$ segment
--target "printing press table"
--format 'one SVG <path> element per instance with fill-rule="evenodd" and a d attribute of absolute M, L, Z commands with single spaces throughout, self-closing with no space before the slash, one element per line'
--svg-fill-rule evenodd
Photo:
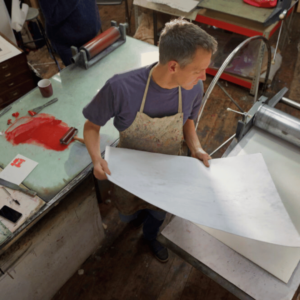
<path fill-rule="evenodd" d="M 25 187 L 37 192 L 38 196 L 34 201 L 39 201 L 43 204 L 34 211 L 29 212 L 28 217 L 22 225 L 9 234 L 0 226 L 0 284 L 1 294 L 0 299 L 44 299 L 50 299 L 65 281 L 70 277 L 89 255 L 99 247 L 104 234 L 96 197 L 86 197 L 82 191 L 82 198 L 78 195 L 70 200 L 67 195 L 86 178 L 92 171 L 92 163 L 86 147 L 78 142 L 74 142 L 65 150 L 61 152 L 50 150 L 32 144 L 22 144 L 14 146 L 6 140 L 4 136 L 0 136 L 0 165 L 3 169 L 18 153 L 37 162 L 37 166 L 23 182 Z M 12 104 L 12 109 L 0 118 L 0 131 L 5 131 L 8 127 L 6 123 L 14 112 L 20 112 L 19 118 L 28 115 L 28 110 L 43 104 L 53 98 L 57 97 L 59 101 L 45 108 L 41 113 L 49 114 L 71 126 L 79 129 L 78 137 L 82 137 L 85 119 L 82 113 L 83 106 L 87 105 L 109 78 L 115 74 L 148 65 L 158 60 L 158 48 L 127 36 L 127 42 L 86 70 L 73 64 L 51 78 L 54 94 L 49 98 L 42 98 L 38 87 L 31 91 Z M 101 151 L 103 155 L 106 146 L 115 144 L 119 135 L 111 119 L 101 130 Z M 20 207 L 13 207 L 22 211 L 22 204 L 26 201 L 25 197 Z M 6 195 L 1 193 L 0 199 Z M 21 193 L 16 195 L 24 197 Z M 30 230 L 30 235 L 26 234 Z"/>
<path fill-rule="evenodd" d="M 209 277 L 240 299 L 247 300 L 253 299 L 260 300 L 299 300 L 300 294 L 300 267 L 299 263 L 286 283 L 272 275 L 249 259 L 232 248 L 242 249 L 249 255 L 251 248 L 260 261 L 267 260 L 272 264 L 276 258 L 268 244 L 264 245 L 214 229 L 203 226 L 199 226 L 176 216 L 162 232 L 158 239 L 166 246 Z M 269 113 L 264 125 L 264 129 L 257 127 L 257 123 L 260 118 L 259 114 L 261 104 L 270 111 L 287 90 L 286 87 L 266 103 L 267 98 L 262 96 L 248 112 L 251 117 L 251 121 L 239 122 L 235 139 L 230 144 L 223 156 L 226 157 L 258 153 L 262 154 L 282 201 L 296 228 L 300 233 L 300 208 L 299 193 L 300 171 L 300 147 L 283 139 L 289 134 L 281 128 L 275 135 L 270 132 L 269 126 L 273 127 L 276 123 L 280 129 L 279 118 L 287 120 L 287 115 L 273 117 Z M 286 261 L 282 258 L 282 264 L 286 264 L 290 255 L 282 251 L 282 257 L 286 256 Z M 300 121 L 293 118 L 297 123 L 298 128 Z M 241 124 L 246 125 L 241 130 Z M 299 144 L 299 139 L 294 142 Z M 273 122 L 277 117 L 277 123 Z M 298 262 L 300 257 L 298 252 Z M 265 114 L 262 119 L 266 118 Z"/>

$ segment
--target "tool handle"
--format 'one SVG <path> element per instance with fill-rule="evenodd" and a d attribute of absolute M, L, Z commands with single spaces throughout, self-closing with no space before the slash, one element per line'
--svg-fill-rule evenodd
<path fill-rule="evenodd" d="M 0 179 L 0 185 L 5 186 L 3 187 L 7 187 L 13 190 L 18 190 L 22 192 L 31 196 L 36 196 L 37 194 L 38 193 L 32 190 L 28 190 L 20 187 L 20 186 L 5 180 L 1 178 Z"/>
<path fill-rule="evenodd" d="M 29 190 L 19 187 L 19 191 L 20 191 L 32 197 L 36 196 L 37 194 L 38 193 L 32 190 Z"/>
<path fill-rule="evenodd" d="M 84 144 L 85 144 L 84 139 L 80 138 L 76 136 L 74 136 L 73 139 L 78 141 Z"/>
<path fill-rule="evenodd" d="M 33 111 L 37 110 L 39 111 L 45 107 L 50 105 L 58 101 L 58 98 L 55 98 L 51 100 L 43 105 L 40 106 L 33 109 L 31 110 Z"/>
<path fill-rule="evenodd" d="M 33 197 L 37 195 L 37 192 L 30 190 L 25 189 L 18 186 L 19 187 L 15 190 L 18 190 L 28 195 Z M 7 194 L 12 198 L 12 196 L 7 190 L 5 187 L 2 187 L 2 188 L 6 193 Z"/>
<path fill-rule="evenodd" d="M 227 108 L 227 111 L 235 112 L 235 113 L 243 115 L 246 115 L 247 113 L 240 112 L 232 109 L 231 108 Z"/>
<path fill-rule="evenodd" d="M 52 104 L 58 101 L 58 98 L 55 98 L 51 100 L 43 105 L 37 108 L 43 108 Z"/>

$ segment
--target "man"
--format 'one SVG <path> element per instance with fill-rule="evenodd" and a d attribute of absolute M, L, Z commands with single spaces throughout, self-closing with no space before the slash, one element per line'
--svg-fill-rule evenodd
<path fill-rule="evenodd" d="M 78 0 L 58 1 L 39 0 L 40 7 L 45 18 L 46 30 L 48 36 L 54 49 L 59 55 L 66 66 L 70 65 L 72 57 L 71 46 L 80 47 L 95 37 L 98 33 L 101 27 L 99 11 L 95 0 L 88 0 L 82 1 Z"/>
<path fill-rule="evenodd" d="M 99 145 L 100 141 L 99 130 L 110 118 L 114 117 L 114 125 L 120 132 L 120 139 L 118 147 L 174 155 L 180 155 L 182 148 L 182 142 L 184 138 L 193 157 L 199 159 L 208 167 L 210 157 L 202 148 L 196 133 L 194 121 L 197 117 L 203 94 L 203 86 L 202 81 L 206 79 L 206 70 L 210 64 L 211 56 L 216 50 L 217 46 L 216 40 L 197 26 L 182 19 L 178 19 L 166 24 L 159 41 L 159 62 L 147 67 L 116 75 L 107 81 L 105 85 L 88 105 L 84 108 L 83 113 L 87 120 L 84 127 L 84 140 L 93 162 L 95 177 L 101 180 L 107 179 L 106 174 L 110 174 L 109 167 L 106 161 L 101 158 Z M 155 239 L 167 213 L 114 185 L 112 189 L 112 201 L 119 211 L 121 220 L 126 222 L 133 221 L 143 223 L 143 234 L 156 258 L 164 263 L 168 260 L 168 251 Z"/>

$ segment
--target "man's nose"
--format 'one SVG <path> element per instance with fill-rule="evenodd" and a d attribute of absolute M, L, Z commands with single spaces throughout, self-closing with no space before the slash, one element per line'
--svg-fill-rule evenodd
<path fill-rule="evenodd" d="M 200 80 L 205 81 L 206 79 L 206 72 L 204 72 L 197 78 Z"/>

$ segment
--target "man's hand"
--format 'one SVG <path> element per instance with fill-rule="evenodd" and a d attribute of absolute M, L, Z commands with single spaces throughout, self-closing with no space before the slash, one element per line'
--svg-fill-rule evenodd
<path fill-rule="evenodd" d="M 195 151 L 197 152 L 192 153 L 192 157 L 196 158 L 202 161 L 205 166 L 208 167 L 210 166 L 208 160 L 213 159 L 201 148 L 200 148 Z"/>
<path fill-rule="evenodd" d="M 111 173 L 108 167 L 107 161 L 106 161 L 103 159 L 102 159 L 98 161 L 94 164 L 94 176 L 99 180 L 106 180 L 107 178 L 106 174 L 111 175 Z"/>
<path fill-rule="evenodd" d="M 189 119 L 188 119 L 183 127 L 184 137 L 187 144 L 187 145 L 191 151 L 192 157 L 196 158 L 202 161 L 205 166 L 209 168 L 209 162 L 207 161 L 211 159 L 211 158 L 202 148 L 195 129 L 195 125 L 193 120 Z"/>

